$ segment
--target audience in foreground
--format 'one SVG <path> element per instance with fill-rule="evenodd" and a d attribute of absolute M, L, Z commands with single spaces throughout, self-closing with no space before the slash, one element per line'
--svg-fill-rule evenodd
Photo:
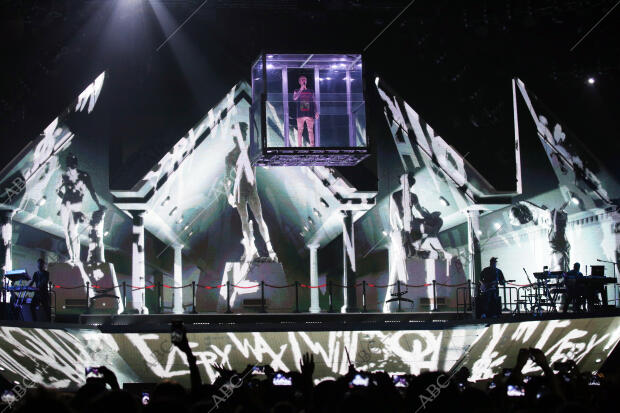
<path fill-rule="evenodd" d="M 616 376 L 578 372 L 575 362 L 557 363 L 550 367 L 541 349 L 520 349 L 515 367 L 505 370 L 492 380 L 475 383 L 468 382 L 469 371 L 463 367 L 455 373 L 428 372 L 419 375 L 391 376 L 384 372 L 365 373 L 350 365 L 348 373 L 340 378 L 314 384 L 312 378 L 314 367 L 313 357 L 305 354 L 301 362 L 301 371 L 292 373 L 275 372 L 268 366 L 248 366 L 242 373 L 216 366 L 220 375 L 214 384 L 204 385 L 184 332 L 183 337 L 174 343 L 187 355 L 191 378 L 191 386 L 188 390 L 178 383 L 168 380 L 159 383 L 149 393 L 135 394 L 120 389 L 114 373 L 105 367 L 100 367 L 103 378 L 91 378 L 75 393 L 66 393 L 44 388 L 31 389 L 11 407 L 16 413 L 53 411 L 58 412 L 94 413 L 103 412 L 126 413 L 244 412 L 303 413 L 344 412 L 358 413 L 369 412 L 559 412 L 563 413 L 615 411 L 620 388 Z M 521 371 L 529 359 L 543 369 L 540 376 L 524 376 Z"/>

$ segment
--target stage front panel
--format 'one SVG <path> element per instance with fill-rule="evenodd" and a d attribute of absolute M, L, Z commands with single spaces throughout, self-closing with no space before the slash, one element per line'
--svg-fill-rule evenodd
<path fill-rule="evenodd" d="M 303 353 L 313 353 L 316 366 L 314 377 L 316 381 L 345 374 L 348 368 L 347 353 L 358 369 L 372 371 L 383 370 L 392 373 L 418 373 L 426 371 L 444 371 L 463 365 L 470 369 L 473 381 L 488 378 L 515 364 L 518 347 L 537 347 L 543 350 L 551 363 L 556 361 L 575 360 L 582 371 L 597 371 L 620 339 L 620 317 L 591 318 L 469 325 L 431 330 L 368 331 L 189 333 L 188 338 L 199 365 L 203 381 L 211 383 L 218 377 L 213 364 L 220 364 L 240 371 L 248 365 L 270 365 L 276 370 L 297 371 Z M 85 382 L 84 367 L 105 365 L 113 369 L 121 383 L 141 382 L 148 383 L 171 378 L 189 386 L 189 371 L 185 357 L 171 343 L 168 333 L 101 333 L 98 329 L 84 328 L 49 329 L 2 326 L 0 332 L 0 373 L 11 381 L 34 383 L 65 389 L 76 389 Z M 540 369 L 528 363 L 524 368 L 526 374 L 540 374 Z"/>

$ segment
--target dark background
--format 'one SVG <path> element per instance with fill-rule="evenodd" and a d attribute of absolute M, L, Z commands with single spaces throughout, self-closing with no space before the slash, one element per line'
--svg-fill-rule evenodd
<path fill-rule="evenodd" d="M 447 141 L 457 149 L 499 189 L 514 188 L 513 120 L 511 78 L 517 75 L 538 95 L 617 177 L 618 95 L 620 6 L 610 13 L 571 53 L 570 49 L 617 1 L 554 0 L 416 1 L 365 51 L 366 47 L 410 1 L 406 0 L 209 0 L 163 47 L 157 48 L 201 4 L 203 0 L 6 0 L 1 3 L 1 50 L 0 135 L 2 139 L 1 166 L 7 163 L 83 90 L 104 69 L 108 75 L 96 110 L 90 139 L 110 139 L 111 187 L 130 187 L 239 80 L 249 80 L 250 66 L 261 50 L 275 52 L 363 52 L 368 94 L 375 76 L 381 76 Z M 369 96 L 369 120 L 369 135 L 376 140 L 392 139 L 378 107 Z M 594 86 L 586 83 L 590 75 L 596 79 Z"/>

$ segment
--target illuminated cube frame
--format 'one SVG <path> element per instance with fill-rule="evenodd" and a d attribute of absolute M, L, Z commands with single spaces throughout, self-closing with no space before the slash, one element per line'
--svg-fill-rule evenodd
<path fill-rule="evenodd" d="M 367 136 L 363 137 L 363 145 L 356 145 L 356 126 L 353 114 L 350 73 L 357 73 L 362 82 L 357 88 L 361 97 L 358 107 L 365 111 L 365 104 L 361 54 L 270 54 L 261 54 L 252 66 L 252 106 L 250 112 L 250 155 L 254 165 L 269 166 L 352 166 L 369 156 L 369 144 Z M 316 147 L 298 147 L 289 145 L 289 106 L 288 93 L 281 92 L 288 89 L 288 69 L 314 69 L 315 98 L 320 111 L 320 80 L 319 70 L 324 69 L 336 69 L 345 71 L 346 91 L 346 107 L 348 118 L 348 146 L 338 146 L 320 147 L 320 117 L 315 121 L 314 130 Z M 284 146 L 274 147 L 268 146 L 267 131 L 267 104 L 269 91 L 267 89 L 267 70 L 282 70 L 282 85 L 279 91 L 282 96 Z M 363 112 L 361 129 L 365 136 L 365 112 Z"/>

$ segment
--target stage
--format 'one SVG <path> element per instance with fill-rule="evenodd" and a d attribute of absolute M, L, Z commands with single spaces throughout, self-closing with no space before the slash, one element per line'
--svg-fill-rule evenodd
<path fill-rule="evenodd" d="M 172 142 L 161 146 L 162 153 L 145 153 L 135 170 L 112 168 L 106 140 L 94 140 L 96 101 L 110 98 L 103 72 L 14 159 L 0 171 L 0 263 L 5 314 L 14 321 L 0 321 L 0 371 L 9 381 L 26 380 L 60 389 L 75 390 L 85 383 L 84 368 L 107 365 L 122 383 L 155 383 L 168 378 L 189 384 L 188 359 L 170 341 L 171 322 L 183 321 L 204 382 L 213 383 L 217 377 L 216 364 L 241 371 L 248 365 L 266 364 L 284 372 L 298 370 L 304 353 L 315 355 L 314 381 L 345 375 L 351 362 L 360 370 L 407 374 L 468 368 L 474 381 L 488 379 L 514 365 L 520 347 L 542 349 L 550 363 L 572 360 L 584 371 L 598 371 L 620 341 L 620 311 L 607 305 L 620 302 L 616 273 L 620 248 L 620 185 L 604 168 L 588 164 L 589 155 L 519 79 L 512 79 L 514 131 L 514 188 L 499 190 L 406 102 L 377 75 L 364 79 L 361 55 L 263 54 L 252 67 L 252 84 L 241 81 Z M 312 82 L 315 93 L 305 90 L 301 123 L 290 121 L 296 92 L 290 95 L 289 82 Z M 378 116 L 376 146 L 366 136 L 366 109 Z M 521 137 L 540 148 L 542 161 L 521 156 Z M 606 308 L 604 313 L 556 313 L 561 304 L 572 301 L 572 310 L 581 309 L 584 299 L 588 309 Z M 54 323 L 35 323 L 37 307 L 48 310 Z M 489 315 L 511 309 L 497 318 L 473 319 L 472 310 Z M 524 374 L 539 374 L 538 367 L 528 361 Z M 366 107 L 365 89 L 374 96 Z M 302 136 L 305 124 L 309 146 Z"/>

